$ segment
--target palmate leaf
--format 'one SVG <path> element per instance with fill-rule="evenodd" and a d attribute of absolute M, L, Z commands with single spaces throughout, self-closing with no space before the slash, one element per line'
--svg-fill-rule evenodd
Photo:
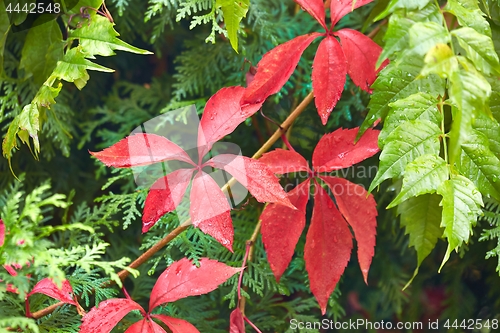
<path fill-rule="evenodd" d="M 326 313 L 326 309 L 329 298 L 345 269 L 350 258 L 352 247 L 352 236 L 347 224 L 326 191 L 315 181 L 315 202 L 312 215 L 310 227 L 307 233 L 304 251 L 305 266 L 309 276 L 310 288 L 312 292 L 319 304 L 323 315 Z"/>
<path fill-rule="evenodd" d="M 426 92 L 435 97 L 444 95 L 445 81 L 436 75 L 431 75 L 424 77 L 418 77 L 419 74 L 424 64 L 422 57 L 410 51 L 406 51 L 401 54 L 399 63 L 392 62 L 380 72 L 377 78 L 371 87 L 375 91 L 372 95 L 368 106 L 370 110 L 361 127 L 358 135 L 362 134 L 380 118 L 385 119 L 390 109 L 389 104 L 421 91 Z"/>
<path fill-rule="evenodd" d="M 342 94 L 346 78 L 347 70 L 347 62 L 342 49 L 340 45 L 333 36 L 329 36 L 321 41 L 315 56 L 313 64 L 312 77 L 312 83 L 315 100 L 315 104 L 323 125 L 327 123 L 329 116 Z"/>
<path fill-rule="evenodd" d="M 499 76 L 500 72 L 500 65 L 498 56 L 494 48 L 493 42 L 489 36 L 482 34 L 471 28 L 467 27 L 463 27 L 452 31 L 451 33 L 457 40 L 460 45 L 467 53 L 467 57 L 473 62 L 477 69 L 486 74 L 494 73 Z"/>
<path fill-rule="evenodd" d="M 500 200 L 500 160 L 489 148 L 488 139 L 482 134 L 477 131 L 473 130 L 471 134 L 461 146 L 462 146 L 460 169 L 461 174 L 473 181 L 482 194 L 493 197 L 497 200 Z"/>
<path fill-rule="evenodd" d="M 229 39 L 232 47 L 238 53 L 238 38 L 237 34 L 241 20 L 245 17 L 248 10 L 250 4 L 250 0 L 216 0 L 216 7 L 220 7 L 222 9 L 224 20 L 228 34 Z"/>
<path fill-rule="evenodd" d="M 369 191 L 370 192 L 383 181 L 388 178 L 401 177 L 404 173 L 406 165 L 420 156 L 426 154 L 431 154 L 438 155 L 440 148 L 439 136 L 441 135 L 441 130 L 437 125 L 427 120 L 413 120 L 405 122 L 394 130 L 386 139 L 386 145 L 380 156 L 380 166 L 376 175 L 370 186 Z"/>
<path fill-rule="evenodd" d="M 318 21 L 325 30 L 327 30 L 326 24 L 325 21 L 325 11 L 324 4 L 323 0 L 296 0 L 294 1 L 298 4 L 307 12 Z"/>
<path fill-rule="evenodd" d="M 416 197 L 412 197 L 398 205 L 398 213 L 401 217 L 401 225 L 405 227 L 405 234 L 409 234 L 409 245 L 414 247 L 417 253 L 417 267 L 414 273 L 415 278 L 419 267 L 423 261 L 431 252 L 434 248 L 438 240 L 443 234 L 443 230 L 440 226 L 442 215 L 442 208 L 438 205 L 443 198 L 436 194 L 424 194 Z"/>
<path fill-rule="evenodd" d="M 457 249 L 463 242 L 467 242 L 472 231 L 472 227 L 476 224 L 477 218 L 482 212 L 481 207 L 483 204 L 481 194 L 470 180 L 460 175 L 456 175 L 442 183 L 439 187 L 437 191 L 443 198 L 440 204 L 443 208 L 442 213 L 441 227 L 444 227 L 444 235 L 448 241 L 448 247 L 439 271 L 448 260 L 452 251 Z"/>
<path fill-rule="evenodd" d="M 194 326 L 190 323 L 184 320 L 160 314 L 155 314 L 157 315 L 151 315 L 152 318 L 155 318 L 163 322 L 172 332 L 173 333 L 199 333 L 195 326 Z M 164 332 L 163 330 L 162 328 L 162 332 Z"/>
<path fill-rule="evenodd" d="M 360 7 L 373 1 L 374 0 L 338 0 L 330 2 L 331 21 L 333 26 L 343 17 L 353 10 Z"/>
<path fill-rule="evenodd" d="M 165 330 L 158 324 L 154 322 L 147 319 L 143 319 L 131 325 L 125 332 L 126 333 L 165 333 Z"/>
<path fill-rule="evenodd" d="M 384 123 L 384 125 L 379 135 L 379 147 L 383 148 L 385 144 L 385 139 L 398 127 L 406 121 L 417 120 L 427 120 L 439 126 L 441 124 L 442 116 L 437 107 L 438 100 L 427 93 L 420 92 L 389 104 L 391 110 L 388 114 Z"/>
<path fill-rule="evenodd" d="M 439 185 L 443 182 L 448 179 L 448 165 L 442 158 L 436 155 L 427 154 L 417 158 L 406 166 L 404 174 L 403 184 L 400 192 L 392 202 L 387 207 L 387 209 L 391 208 L 412 197 L 416 197 L 426 193 L 435 193 Z"/>

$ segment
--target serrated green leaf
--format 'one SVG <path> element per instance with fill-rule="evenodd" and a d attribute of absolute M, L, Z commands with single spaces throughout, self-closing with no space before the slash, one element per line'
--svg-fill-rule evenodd
<path fill-rule="evenodd" d="M 3 63 L 5 44 L 10 27 L 9 18 L 6 11 L 4 6 L 0 6 L 0 78 L 3 74 Z"/>
<path fill-rule="evenodd" d="M 473 120 L 472 125 L 474 129 L 482 133 L 488 140 L 489 145 L 489 149 L 498 157 L 500 157 L 500 125 L 497 121 L 482 113 L 478 113 Z"/>
<path fill-rule="evenodd" d="M 478 5 L 477 0 L 448 0 L 446 5 L 443 10 L 448 12 L 454 15 L 457 19 L 459 23 L 462 27 L 469 27 L 474 29 L 479 33 L 484 35 L 491 36 L 491 32 L 489 24 L 483 16 L 483 12 L 480 10 Z"/>
<path fill-rule="evenodd" d="M 492 77 L 494 78 L 488 78 L 488 82 L 490 83 L 492 90 L 489 103 L 490 110 L 494 118 L 499 122 L 500 122 L 500 79 L 496 77 Z"/>
<path fill-rule="evenodd" d="M 78 39 L 81 47 L 87 58 L 93 58 L 94 55 L 108 56 L 115 55 L 114 50 L 120 50 L 140 54 L 152 54 L 151 52 L 137 48 L 117 38 L 119 35 L 113 27 L 113 24 L 105 17 L 98 15 L 92 17 L 90 24 L 82 24 L 82 26 L 72 31 L 68 39 L 71 40 Z"/>
<path fill-rule="evenodd" d="M 477 111 L 481 111 L 487 108 L 486 103 L 491 91 L 491 87 L 484 77 L 477 72 L 460 70 L 453 73 L 450 77 L 450 85 L 449 92 L 451 104 L 456 107 L 452 107 L 452 113 L 453 119 L 452 128 L 450 132 L 449 158 L 449 162 L 452 166 L 460 154 L 461 149 L 460 144 L 466 140 L 472 129 L 472 120 L 473 114 Z"/>
<path fill-rule="evenodd" d="M 407 10 L 412 10 L 417 9 L 419 10 L 423 8 L 428 4 L 430 0 L 391 0 L 387 6 L 387 8 L 377 16 L 374 20 L 375 21 L 382 19 L 388 15 L 392 13 L 397 9 L 399 8 L 403 8 Z"/>
<path fill-rule="evenodd" d="M 2 142 L 2 149 L 3 155 L 5 158 L 9 160 L 9 164 L 10 164 L 10 160 L 12 156 L 12 150 L 17 147 L 17 140 L 16 135 L 18 131 L 19 125 L 19 118 L 15 117 L 9 125 L 7 132 Z"/>
<path fill-rule="evenodd" d="M 453 72 L 457 71 L 459 67 L 458 65 L 459 63 L 457 58 L 454 54 L 450 47 L 446 44 L 437 44 L 429 50 L 424 59 L 425 64 L 422 70 L 420 75 L 426 76 L 432 73 L 436 74 L 443 78 L 448 78 Z"/>
<path fill-rule="evenodd" d="M 250 4 L 250 0 L 216 0 L 216 7 L 221 7 L 223 13 L 224 21 L 228 33 L 228 37 L 230 41 L 232 48 L 238 53 L 238 36 L 237 34 L 241 20 L 246 16 Z"/>
<path fill-rule="evenodd" d="M 418 269 L 423 261 L 431 252 L 434 248 L 438 240 L 443 234 L 443 230 L 440 226 L 442 215 L 442 209 L 439 204 L 442 198 L 436 194 L 425 194 L 420 196 L 410 198 L 398 206 L 398 214 L 400 214 L 401 225 L 405 227 L 405 234 L 409 234 L 409 246 L 413 246 L 417 253 L 417 266 L 413 278 L 418 273 Z"/>
<path fill-rule="evenodd" d="M 500 200 L 500 159 L 490 150 L 488 140 L 485 135 L 475 130 L 473 130 L 465 142 L 462 143 L 462 149 L 460 169 L 461 174 L 473 181 L 482 194 Z"/>
<path fill-rule="evenodd" d="M 38 106 L 34 102 L 25 106 L 20 114 L 15 118 L 19 118 L 19 129 L 22 131 L 26 131 L 29 136 L 33 139 L 34 145 L 34 151 L 35 157 L 39 154 L 40 148 L 38 137 L 38 133 L 40 128 L 39 118 L 40 114 Z M 22 141 L 29 146 L 29 143 L 24 140 Z M 23 137 L 20 138 L 23 139 Z"/>
<path fill-rule="evenodd" d="M 37 25 L 30 29 L 27 35 L 22 52 L 19 68 L 25 70 L 25 77 L 32 76 L 35 84 L 40 85 L 48 78 L 56 66 L 58 61 L 63 58 L 63 47 L 62 34 L 59 25 L 55 19 L 43 24 Z M 39 18 L 44 20 L 44 17 Z"/>
<path fill-rule="evenodd" d="M 500 75 L 500 65 L 498 56 L 495 51 L 492 39 L 488 36 L 479 33 L 471 28 L 466 27 L 451 31 L 451 33 L 457 40 L 460 45 L 467 53 L 467 57 L 473 62 L 477 69 L 486 74 L 495 73 Z"/>
<path fill-rule="evenodd" d="M 440 184 L 437 193 L 444 197 L 439 205 L 443 207 L 441 226 L 445 228 L 444 235 L 448 241 L 448 247 L 439 271 L 447 261 L 452 251 L 457 249 L 464 242 L 468 242 L 470 234 L 472 233 L 472 227 L 477 223 L 477 218 L 482 212 L 481 207 L 483 204 L 481 194 L 473 183 L 468 178 L 458 175 Z"/>
<path fill-rule="evenodd" d="M 399 51 L 403 50 L 407 47 L 409 43 L 409 39 L 408 34 L 411 27 L 415 22 L 405 17 L 395 14 L 390 17 L 388 27 L 384 37 L 385 44 L 378 60 L 376 64 L 377 69 L 382 63 L 384 61 L 392 55 Z"/>
<path fill-rule="evenodd" d="M 411 50 L 415 53 L 422 56 L 426 54 L 433 46 L 440 43 L 445 44 L 449 43 L 451 39 L 449 32 L 442 26 L 444 25 L 434 22 L 417 22 L 410 28 L 409 33 L 409 46 Z"/>
<path fill-rule="evenodd" d="M 88 70 L 93 70 L 105 72 L 113 72 L 113 70 L 91 62 L 92 61 L 87 60 L 81 46 L 79 46 L 69 50 L 61 61 L 59 61 L 51 76 L 46 81 L 45 85 L 52 86 L 56 80 L 64 80 L 68 82 L 74 82 L 78 89 L 82 89 L 86 84 L 89 78 Z"/>
<path fill-rule="evenodd" d="M 437 107 L 438 100 L 432 96 L 426 93 L 419 92 L 389 104 L 392 110 L 388 114 L 383 127 L 379 135 L 379 147 L 384 148 L 386 138 L 398 127 L 404 122 L 412 120 L 427 120 L 432 122 L 439 126 L 442 120 L 442 116 Z"/>
<path fill-rule="evenodd" d="M 440 128 L 435 124 L 426 120 L 413 120 L 405 122 L 394 130 L 386 139 L 386 144 L 380 156 L 380 163 L 378 171 L 370 186 L 369 191 L 370 192 L 383 181 L 388 178 L 401 177 L 404 173 L 406 165 L 421 155 L 430 154 L 439 155 L 440 143 L 439 138 L 441 134 Z"/>
<path fill-rule="evenodd" d="M 406 166 L 404 174 L 403 184 L 400 192 L 397 196 L 387 207 L 387 209 L 391 208 L 412 197 L 416 197 L 428 193 L 434 193 L 442 182 L 448 179 L 449 176 L 447 163 L 439 156 L 430 154 L 426 154 L 417 158 Z"/>
<path fill-rule="evenodd" d="M 428 76 L 417 78 L 423 66 L 423 57 L 410 52 L 406 51 L 400 55 L 401 63 L 392 62 L 381 71 L 376 80 L 371 87 L 374 91 L 372 95 L 368 106 L 369 112 L 362 124 L 358 133 L 358 137 L 374 124 L 376 120 L 380 119 L 384 120 L 390 110 L 389 103 L 405 98 L 411 95 L 422 91 L 434 96 L 444 96 L 445 81 L 438 76 L 432 74 Z"/>

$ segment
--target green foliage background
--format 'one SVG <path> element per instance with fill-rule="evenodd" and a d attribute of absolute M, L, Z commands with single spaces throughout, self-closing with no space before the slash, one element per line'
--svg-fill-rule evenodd
<path fill-rule="evenodd" d="M 81 6 L 99 8 L 101 0 L 81 0 L 67 15 L 29 30 L 15 32 L 0 4 L 0 123 L 4 158 L 0 159 L 0 215 L 9 230 L 5 245 L 0 248 L 0 264 L 24 263 L 36 259 L 12 277 L 0 267 L 0 279 L 19 288 L 20 295 L 8 293 L 0 282 L 0 333 L 8 327 L 22 327 L 28 332 L 77 332 L 80 318 L 73 306 L 63 306 L 50 315 L 37 320 L 24 318 L 24 294 L 42 277 L 68 278 L 86 311 L 108 297 L 123 297 L 118 287 L 104 286 L 109 278 L 117 280 L 116 273 L 185 219 L 188 210 L 187 203 L 175 214 L 167 214 L 147 235 L 140 234 L 141 212 L 148 188 L 136 187 L 131 170 L 111 170 L 94 161 L 87 152 L 106 148 L 124 137 L 144 121 L 186 105 L 195 104 L 201 114 L 205 101 L 221 87 L 246 84 L 246 74 L 270 48 L 321 27 L 291 0 L 252 0 L 238 28 L 237 18 L 230 26 L 223 26 L 231 1 L 207 0 L 112 0 L 105 2 L 116 24 L 89 9 L 90 22 L 79 14 Z M 330 302 L 326 317 L 335 320 L 367 318 L 373 321 L 424 321 L 431 319 L 499 318 L 500 300 L 499 263 L 489 257 L 500 257 L 500 190 L 491 177 L 499 175 L 500 139 L 500 85 L 498 81 L 498 54 L 500 50 L 500 6 L 496 0 L 449 0 L 446 9 L 455 14 L 466 33 L 444 31 L 438 2 L 381 0 L 350 13 L 337 26 L 370 32 L 376 26 L 380 29 L 373 39 L 385 46 L 383 55 L 392 60 L 375 84 L 372 98 L 347 81 L 343 95 L 326 126 L 322 126 L 312 105 L 300 116 L 289 133 L 291 143 L 303 156 L 310 157 L 319 137 L 340 127 L 366 127 L 382 116 L 384 122 L 380 145 L 384 146 L 378 174 L 347 173 L 345 177 L 368 188 L 371 182 L 379 209 L 376 252 L 366 287 L 354 256 Z M 289 320 L 318 321 L 321 313 L 308 287 L 303 255 L 304 234 L 291 264 L 279 283 L 274 280 L 260 239 L 243 282 L 248 300 L 245 313 L 264 332 L 290 332 Z M 252 200 L 232 214 L 235 231 L 235 254 L 231 254 L 210 237 L 191 227 L 124 282 L 134 300 L 146 304 L 157 276 L 175 259 L 208 257 L 240 267 L 245 249 L 245 241 L 250 237 L 263 206 Z M 457 254 L 442 240 L 440 196 L 453 188 L 442 152 L 450 151 L 448 163 L 459 160 L 457 171 L 470 179 L 465 187 L 476 190 L 466 237 Z M 180 300 L 159 311 L 188 320 L 202 332 L 228 332 L 229 314 L 236 302 L 236 276 L 219 289 L 207 295 Z M 265 103 L 263 113 L 280 123 L 311 90 L 311 66 L 317 42 L 306 50 L 294 74 L 283 90 Z M 239 145 L 246 156 L 251 156 L 277 127 L 257 113 L 226 139 Z M 383 153 L 401 152 L 401 141 L 423 146 L 395 170 L 388 165 Z M 405 190 L 418 180 L 411 165 L 428 166 L 436 175 L 405 197 Z M 452 101 L 444 106 L 448 120 L 453 113 L 453 127 L 431 106 L 444 101 L 445 90 Z M 56 301 L 36 295 L 29 299 L 34 312 Z M 486 104 L 489 113 L 476 112 L 469 120 L 455 115 L 469 107 L 477 111 Z M 493 160 L 485 169 L 485 162 L 474 170 L 475 151 Z M 113 331 L 123 332 L 138 316 L 132 312 Z M 488 96 L 477 96 L 479 89 L 462 84 L 468 77 L 476 87 L 490 87 Z M 429 135 L 423 142 L 403 135 L 428 131 Z M 444 149 L 438 137 L 450 130 L 450 140 Z M 378 156 L 362 163 L 368 168 L 379 165 Z M 97 35 L 107 38 L 106 45 L 91 43 Z M 451 254 L 447 264 L 437 273 L 445 253 Z M 402 291 L 418 266 L 418 274 L 407 289 Z M 483 52 L 471 44 L 481 39 Z M 450 182 L 437 189 L 437 180 Z M 70 30 L 61 29 L 71 19 Z M 390 204 L 398 209 L 385 209 Z"/>

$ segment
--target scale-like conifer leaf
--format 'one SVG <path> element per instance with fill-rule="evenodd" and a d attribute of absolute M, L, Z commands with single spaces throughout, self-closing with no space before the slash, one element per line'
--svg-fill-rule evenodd
<path fill-rule="evenodd" d="M 341 46 L 333 36 L 328 36 L 320 43 L 313 62 L 312 79 L 312 83 L 316 106 L 323 125 L 326 125 L 329 116 L 342 94 L 346 78 L 347 68 L 347 63 Z"/>
<path fill-rule="evenodd" d="M 319 304 L 323 315 L 325 314 L 329 298 L 345 269 L 350 258 L 352 247 L 352 236 L 347 224 L 326 191 L 315 181 L 315 189 L 314 206 L 310 226 L 307 233 L 304 251 L 305 266 L 309 276 L 310 288 L 312 292 Z"/>

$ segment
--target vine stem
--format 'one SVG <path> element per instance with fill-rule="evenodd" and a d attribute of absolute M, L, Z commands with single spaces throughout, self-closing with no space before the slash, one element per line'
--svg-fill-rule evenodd
<path fill-rule="evenodd" d="M 313 92 L 310 92 L 294 110 L 290 114 L 281 125 L 274 133 L 260 148 L 252 157 L 252 158 L 256 159 L 260 157 L 271 148 L 274 143 L 287 131 L 296 119 L 306 108 L 310 104 L 314 98 Z M 141 255 L 128 266 L 128 268 L 137 268 L 147 261 L 155 254 L 189 227 L 192 221 L 188 219 L 179 226 L 173 230 L 166 236 Z M 31 318 L 38 319 L 52 313 L 57 308 L 66 303 L 59 302 L 31 314 Z M 122 282 L 127 278 L 130 273 L 128 270 L 124 269 L 117 274 Z M 221 189 L 225 191 L 236 182 L 236 178 L 231 178 Z M 256 238 L 258 234 L 258 228 L 257 230 L 252 237 L 252 238 Z M 260 229 L 260 220 L 258 225 Z M 251 252 L 249 256 L 251 257 Z"/>

